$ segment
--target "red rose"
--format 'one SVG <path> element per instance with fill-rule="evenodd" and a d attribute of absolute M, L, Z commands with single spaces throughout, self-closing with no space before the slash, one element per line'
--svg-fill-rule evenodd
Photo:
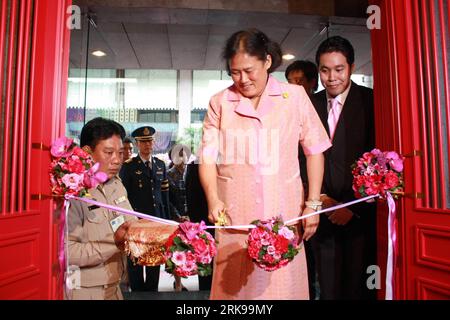
<path fill-rule="evenodd" d="M 280 235 L 278 235 L 275 240 L 275 241 L 274 245 L 277 252 L 283 253 L 288 251 L 289 240 Z"/>
<path fill-rule="evenodd" d="M 79 157 L 83 159 L 89 158 L 91 156 L 81 148 L 77 147 L 75 147 L 73 151 L 73 154 L 78 156 Z"/>
<path fill-rule="evenodd" d="M 173 232 L 175 233 L 172 233 L 166 242 L 165 246 L 167 251 L 169 251 L 171 246 L 173 245 L 174 238 L 177 236 L 177 232 Z"/>
<path fill-rule="evenodd" d="M 192 245 L 194 249 L 196 254 L 200 254 L 205 253 L 208 249 L 207 245 L 205 244 L 204 240 L 200 239 L 194 239 L 191 241 L 191 245 Z"/>
<path fill-rule="evenodd" d="M 251 258 L 253 259 L 257 259 L 259 254 L 259 248 L 258 248 L 255 246 L 251 244 L 249 244 L 248 248 L 248 252 Z"/>
<path fill-rule="evenodd" d="M 399 180 L 398 176 L 394 172 L 390 171 L 385 175 L 385 183 L 387 188 L 390 189 L 394 188 L 399 184 Z"/>

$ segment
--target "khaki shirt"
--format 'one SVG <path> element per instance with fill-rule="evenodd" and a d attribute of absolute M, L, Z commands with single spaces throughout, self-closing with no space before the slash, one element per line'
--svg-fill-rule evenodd
<path fill-rule="evenodd" d="M 110 224 L 111 220 L 119 216 L 116 212 L 100 207 L 75 200 L 70 200 L 71 204 L 68 215 L 68 229 L 69 265 L 75 265 L 81 268 L 81 287 L 86 287 L 103 286 L 119 282 L 123 275 L 126 269 L 123 263 L 122 254 L 116 246 L 114 241 L 113 230 Z M 99 202 L 131 210 L 133 210 L 128 200 L 126 191 L 119 177 L 113 177 L 104 184 L 89 190 L 90 198 Z M 137 218 L 124 215 L 125 220 L 133 220 Z"/>

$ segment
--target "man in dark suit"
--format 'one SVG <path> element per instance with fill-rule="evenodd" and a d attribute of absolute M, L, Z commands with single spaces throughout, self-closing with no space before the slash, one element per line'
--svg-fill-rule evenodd
<path fill-rule="evenodd" d="M 355 199 L 352 184 L 351 166 L 363 153 L 374 149 L 374 124 L 373 93 L 371 89 L 360 86 L 351 81 L 350 77 L 354 69 L 354 50 L 349 41 L 339 36 L 334 36 L 321 43 L 316 54 L 316 60 L 321 81 L 325 89 L 312 97 L 312 101 L 323 124 L 330 136 L 333 146 L 325 152 L 325 168 L 322 199 L 324 208 Z M 367 267 L 376 263 L 376 233 L 375 204 L 364 203 L 340 209 L 321 216 L 317 232 L 312 241 L 319 279 L 321 299 L 370 299 L 376 296 L 374 290 L 369 290 L 366 281 L 371 274 L 367 274 Z"/>
<path fill-rule="evenodd" d="M 134 210 L 139 212 L 166 219 L 170 219 L 169 206 L 169 183 L 167 177 L 166 168 L 164 162 L 152 156 L 153 144 L 155 129 L 148 126 L 137 128 L 132 133 L 132 137 L 136 140 L 139 153 L 136 157 L 131 158 L 124 163 L 120 172 L 120 176 L 125 187 L 128 193 L 128 198 Z M 128 259 L 128 273 L 130 285 L 132 291 L 158 291 L 159 277 L 160 267 L 144 267 L 137 265 L 133 265 L 132 261 Z M 143 272 L 144 268 L 146 271 L 146 277 L 145 282 Z"/>
<path fill-rule="evenodd" d="M 285 76 L 288 82 L 288 83 L 303 86 L 309 97 L 314 94 L 318 87 L 318 71 L 317 67 L 313 62 L 306 60 L 296 60 L 287 67 L 285 71 Z M 304 244 L 307 264 L 308 274 L 309 294 L 310 300 L 315 300 L 318 294 L 316 289 L 317 285 L 316 276 L 316 269 L 314 256 L 311 241 L 305 241 Z M 300 171 L 304 189 L 305 191 L 309 190 L 306 184 L 307 180 L 307 176 L 306 157 L 300 144 L 298 146 Z M 305 193 L 305 199 L 308 199 L 307 195 Z"/>
<path fill-rule="evenodd" d="M 198 223 L 204 221 L 208 225 L 212 225 L 208 219 L 208 209 L 206 197 L 203 189 L 200 182 L 199 175 L 199 164 L 194 162 L 187 164 L 186 173 L 186 192 L 187 214 L 192 222 Z M 210 290 L 212 282 L 212 275 L 204 277 L 198 275 L 199 281 L 199 290 Z M 210 229 L 207 231 L 214 236 L 214 229 Z"/>

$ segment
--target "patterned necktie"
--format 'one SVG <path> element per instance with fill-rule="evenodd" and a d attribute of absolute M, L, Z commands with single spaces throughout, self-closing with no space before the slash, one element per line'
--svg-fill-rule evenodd
<path fill-rule="evenodd" d="M 327 120 L 329 128 L 330 136 L 331 139 L 333 139 L 336 128 L 339 118 L 340 113 L 339 110 L 339 100 L 336 98 L 330 100 L 331 104 L 331 106 L 330 110 L 328 114 L 328 120 Z"/>

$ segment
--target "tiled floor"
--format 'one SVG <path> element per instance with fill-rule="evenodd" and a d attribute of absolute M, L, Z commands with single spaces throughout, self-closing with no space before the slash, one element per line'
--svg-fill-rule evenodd
<path fill-rule="evenodd" d="M 175 292 L 173 286 L 174 282 L 174 277 L 164 271 L 164 265 L 162 265 L 160 271 L 159 292 L 132 292 L 124 291 L 123 293 L 125 300 L 208 300 L 209 296 L 209 291 L 199 291 L 198 276 L 191 276 L 186 279 L 182 278 L 182 282 L 183 286 L 187 288 L 189 291 Z"/>

